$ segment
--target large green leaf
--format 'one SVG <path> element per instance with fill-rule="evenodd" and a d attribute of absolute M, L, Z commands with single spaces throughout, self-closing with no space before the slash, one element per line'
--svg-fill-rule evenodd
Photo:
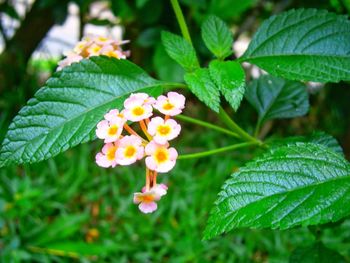
<path fill-rule="evenodd" d="M 330 13 L 324 10 L 308 9 L 298 9 L 289 11 L 272 17 L 263 23 L 253 38 L 246 52 L 240 60 L 249 62 L 257 65 L 272 74 L 294 80 L 307 80 L 325 82 L 337 82 L 341 80 L 350 80 L 350 22 L 346 17 Z"/>
<path fill-rule="evenodd" d="M 212 61 L 209 66 L 209 70 L 211 77 L 214 81 L 219 89 L 221 91 L 225 98 L 230 104 L 234 110 L 238 109 L 243 98 L 245 90 L 245 73 L 240 64 L 234 61 Z"/>
<path fill-rule="evenodd" d="M 299 82 L 293 81 L 289 81 L 268 75 L 264 75 L 257 79 L 254 80 L 247 86 L 245 96 L 249 102 L 257 111 L 259 115 L 259 122 L 263 122 L 269 119 L 282 118 L 290 118 L 304 115 L 308 112 L 309 108 L 308 93 L 305 85 Z"/>
<path fill-rule="evenodd" d="M 150 92 L 152 87 L 158 86 L 164 83 L 150 77 L 140 68 L 128 61 L 104 57 L 94 57 L 80 63 L 76 63 L 55 74 L 48 81 L 20 111 L 11 124 L 0 151 L 0 167 L 8 164 L 17 163 L 37 162 L 54 156 L 78 144 L 95 138 L 95 129 L 96 125 L 110 108 L 120 108 L 123 104 L 123 100 L 129 93 L 139 91 Z"/>
<path fill-rule="evenodd" d="M 218 89 L 215 84 L 211 79 L 210 74 L 208 69 L 201 68 L 191 73 L 186 73 L 184 77 L 185 81 L 192 92 L 203 102 L 209 107 L 216 112 L 219 112 L 220 100 L 220 94 Z"/>
<path fill-rule="evenodd" d="M 195 51 L 191 44 L 182 37 L 169 32 L 163 31 L 161 35 L 162 42 L 168 55 L 179 64 L 187 71 L 193 71 L 198 68 L 199 68 L 199 64 L 196 55 Z"/>
<path fill-rule="evenodd" d="M 202 37 L 206 45 L 211 52 L 217 57 L 223 59 L 228 56 L 232 53 L 233 37 L 227 25 L 222 20 L 215 16 L 211 15 L 203 23 L 201 29 Z"/>
<path fill-rule="evenodd" d="M 350 165 L 342 156 L 323 146 L 311 143 L 298 143 L 287 145 L 272 149 L 261 157 L 251 162 L 234 174 L 225 183 L 212 211 L 205 231 L 204 238 L 208 239 L 237 227 L 266 228 L 276 228 L 285 229 L 299 225 L 313 225 L 336 221 L 350 214 L 350 208 L 348 204 L 350 200 Z"/>

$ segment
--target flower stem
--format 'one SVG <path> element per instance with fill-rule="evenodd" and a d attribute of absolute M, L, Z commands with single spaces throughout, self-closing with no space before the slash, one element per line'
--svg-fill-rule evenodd
<path fill-rule="evenodd" d="M 148 133 L 146 124 L 145 124 L 144 120 L 140 120 L 142 121 L 139 121 L 140 126 L 143 132 L 149 141 L 151 141 L 153 139 L 151 135 Z"/>
<path fill-rule="evenodd" d="M 143 138 L 135 131 L 126 123 L 124 124 L 124 128 L 130 135 L 134 135 L 142 139 L 142 141 L 148 143 L 144 138 Z"/>
<path fill-rule="evenodd" d="M 250 135 L 234 122 L 234 120 L 230 118 L 230 117 L 220 105 L 219 116 L 226 125 L 241 137 L 241 138 L 247 140 L 245 141 L 253 142 L 257 144 L 261 144 L 263 143 L 259 140 Z"/>
<path fill-rule="evenodd" d="M 178 2 L 178 0 L 171 0 L 171 3 L 175 14 L 179 25 L 183 36 L 192 46 L 192 44 L 191 38 L 185 21 L 185 20 L 180 6 Z"/>
<path fill-rule="evenodd" d="M 146 170 L 146 177 L 145 175 L 146 179 L 145 177 L 146 181 L 146 186 L 145 184 L 146 188 L 146 191 L 149 191 L 150 189 L 150 178 L 151 172 L 147 167 Z"/>
<path fill-rule="evenodd" d="M 179 115 L 174 118 L 180 119 L 179 120 L 195 124 L 214 130 L 218 131 L 225 134 L 229 135 L 233 137 L 239 138 L 241 137 L 237 134 L 231 131 L 216 125 L 203 121 L 197 119 L 182 115 Z"/>
<path fill-rule="evenodd" d="M 200 158 L 208 156 L 213 155 L 220 153 L 237 149 L 251 146 L 260 144 L 257 142 L 246 142 L 244 143 L 236 144 L 212 150 L 201 152 L 189 154 L 179 155 L 178 158 L 180 160 L 187 159 Z"/>

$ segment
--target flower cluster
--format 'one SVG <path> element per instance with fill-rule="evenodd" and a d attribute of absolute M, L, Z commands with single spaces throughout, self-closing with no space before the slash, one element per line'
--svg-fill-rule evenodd
<path fill-rule="evenodd" d="M 96 134 L 98 138 L 103 139 L 105 144 L 100 152 L 96 156 L 96 163 L 100 166 L 105 168 L 132 164 L 145 157 L 146 169 L 146 184 L 142 191 L 134 194 L 134 203 L 139 204 L 139 209 L 144 213 L 151 213 L 157 209 L 157 202 L 167 191 L 167 186 L 163 184 L 157 184 L 157 177 L 158 173 L 165 173 L 170 171 L 175 165 L 178 154 L 175 148 L 169 146 L 169 142 L 178 136 L 181 130 L 181 126 L 171 117 L 180 114 L 185 106 L 185 97 L 175 92 L 168 92 L 167 96 L 161 95 L 156 99 L 145 93 L 140 93 L 132 94 L 124 102 L 124 109 L 121 111 L 114 109 L 105 114 L 104 119 L 97 124 Z M 138 122 L 145 138 L 140 135 L 133 129 L 129 126 L 128 122 Z M 154 116 L 154 109 L 165 116 Z M 123 135 L 124 129 L 129 135 Z"/>
<path fill-rule="evenodd" d="M 122 50 L 120 46 L 123 44 L 128 43 L 128 41 L 117 41 L 109 38 L 98 36 L 85 36 L 81 41 L 77 43 L 73 50 L 65 54 L 67 58 L 65 58 L 59 62 L 57 70 L 61 70 L 65 67 L 70 65 L 75 62 L 78 62 L 84 58 L 88 58 L 92 56 L 96 56 L 103 55 L 110 57 L 114 57 L 118 59 L 125 59 L 130 53 Z"/>

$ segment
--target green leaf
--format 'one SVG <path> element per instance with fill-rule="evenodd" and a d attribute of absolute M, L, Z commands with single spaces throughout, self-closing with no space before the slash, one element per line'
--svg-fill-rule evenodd
<path fill-rule="evenodd" d="M 29 100 L 26 106 L 22 108 L 11 124 L 2 145 L 0 152 L 0 166 L 16 163 L 28 163 L 36 162 L 50 158 L 78 144 L 89 141 L 95 138 L 95 126 L 103 117 L 106 112 L 112 108 L 120 108 L 126 96 L 132 92 L 141 91 L 149 93 L 154 89 L 150 88 L 164 84 L 148 76 L 141 68 L 126 60 L 120 60 L 104 57 L 94 57 L 80 63 L 76 63 L 55 74 L 47 81 L 46 85 L 37 92 L 33 98 Z"/>
<path fill-rule="evenodd" d="M 202 37 L 205 44 L 212 53 L 218 58 L 223 59 L 232 54 L 233 37 L 231 32 L 227 25 L 222 20 L 215 16 L 211 15 L 203 23 L 201 29 Z"/>
<path fill-rule="evenodd" d="M 238 227 L 285 229 L 300 225 L 313 225 L 336 221 L 350 214 L 350 208 L 348 204 L 350 200 L 350 165 L 342 156 L 323 146 L 311 143 L 299 143 L 292 145 L 287 145 L 272 149 L 261 157 L 257 158 L 235 173 L 225 183 L 211 212 L 204 235 L 205 240 Z"/>
<path fill-rule="evenodd" d="M 163 31 L 161 35 L 162 42 L 168 55 L 184 68 L 185 70 L 190 72 L 196 70 L 199 66 L 195 51 L 191 44 L 182 37 L 169 32 Z"/>
<path fill-rule="evenodd" d="M 214 81 L 226 99 L 230 104 L 236 111 L 239 107 L 245 92 L 245 73 L 240 64 L 234 61 L 225 61 L 227 62 L 219 61 L 212 61 L 209 66 L 209 69 L 211 77 Z"/>
<path fill-rule="evenodd" d="M 35 236 L 31 238 L 31 243 L 37 245 L 43 245 L 51 242 L 55 242 L 66 239 L 72 236 L 83 227 L 83 224 L 87 222 L 88 218 L 88 214 L 80 214 L 78 215 L 67 215 L 56 218 L 53 222 L 47 225 Z"/>
<path fill-rule="evenodd" d="M 196 95 L 198 99 L 204 103 L 210 108 L 216 112 L 219 112 L 220 100 L 220 95 L 219 91 L 211 79 L 210 74 L 208 69 L 200 68 L 194 72 L 185 74 L 184 78 L 190 90 Z"/>
<path fill-rule="evenodd" d="M 350 21 L 344 16 L 340 16 L 323 10 L 309 9 L 298 9 L 289 11 L 272 17 L 263 23 L 253 38 L 246 52 L 240 60 L 249 62 L 257 65 L 272 74 L 294 80 L 306 80 L 324 82 L 338 82 L 341 80 L 350 80 Z"/>
<path fill-rule="evenodd" d="M 295 249 L 292 253 L 289 260 L 289 263 L 329 263 L 331 259 L 331 263 L 344 263 L 346 262 L 344 258 L 336 251 L 330 249 L 324 246 L 322 243 L 319 242 L 315 244 L 307 247 L 299 248 Z"/>
<path fill-rule="evenodd" d="M 263 75 L 258 79 L 254 80 L 247 86 L 245 96 L 248 101 L 257 111 L 259 115 L 259 122 L 263 122 L 270 119 L 283 118 L 291 118 L 305 115 L 309 109 L 309 105 L 307 89 L 305 85 L 299 82 L 286 80 L 268 75 Z"/>
<path fill-rule="evenodd" d="M 297 136 L 287 137 L 282 139 L 278 139 L 272 138 L 269 143 L 271 147 L 279 147 L 282 145 L 284 145 L 299 142 L 308 142 L 325 146 L 329 148 L 335 152 L 342 155 L 343 151 L 341 147 L 336 139 L 330 135 L 322 131 L 316 131 L 311 134 L 307 136 Z"/>
<path fill-rule="evenodd" d="M 81 256 L 90 256 L 94 255 L 101 256 L 105 256 L 112 252 L 112 251 L 116 251 L 119 247 L 117 245 L 112 243 L 102 244 L 92 244 L 81 242 L 77 241 L 79 242 L 70 242 L 54 243 L 47 245 L 45 245 L 45 249 L 54 250 L 57 255 L 66 256 L 77 257 L 77 258 Z"/>
<path fill-rule="evenodd" d="M 243 0 L 245 1 L 237 0 L 213 0 L 209 1 L 209 9 L 207 12 L 211 14 L 214 14 L 218 16 L 222 19 L 232 20 L 234 18 L 239 17 L 243 13 L 254 6 L 258 1 L 256 0 Z"/>
<path fill-rule="evenodd" d="M 185 73 L 183 68 L 172 59 L 169 56 L 166 52 L 163 45 L 160 44 L 156 46 L 155 52 L 153 58 L 153 64 L 156 75 L 160 80 L 166 80 L 170 81 L 183 82 L 184 75 Z"/>

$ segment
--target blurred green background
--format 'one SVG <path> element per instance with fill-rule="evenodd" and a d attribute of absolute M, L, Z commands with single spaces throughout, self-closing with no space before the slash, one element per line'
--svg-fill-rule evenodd
<path fill-rule="evenodd" d="M 101 142 L 92 142 L 67 151 L 53 159 L 36 164 L 0 168 L 0 262 L 288 262 L 291 254 L 297 247 L 307 247 L 320 241 L 328 248 L 341 254 L 345 261 L 350 261 L 350 220 L 346 219 L 338 223 L 308 228 L 297 228 L 285 231 L 240 229 L 210 241 L 201 241 L 202 235 L 210 209 L 223 182 L 234 171 L 258 153 L 251 149 L 228 153 L 196 160 L 180 160 L 174 170 L 159 177 L 170 187 L 167 196 L 163 198 L 156 213 L 149 215 L 142 214 L 132 202 L 132 194 L 140 190 L 144 182 L 144 168 L 142 164 L 112 169 L 102 169 L 95 164 L 94 157 L 101 147 Z M 182 81 L 182 69 L 167 56 L 160 42 L 160 31 L 164 29 L 180 33 L 169 2 L 160 0 L 72 1 L 53 0 L 15 1 L 0 1 L 0 27 L 2 52 L 0 58 L 0 140 L 5 134 L 9 123 L 16 113 L 55 70 L 61 51 L 68 50 L 84 33 L 97 31 L 112 34 L 115 29 L 122 30 L 124 39 L 130 39 L 132 43 L 125 47 L 131 50 L 131 60 L 141 66 L 154 77 L 167 80 Z M 285 0 L 281 1 L 237 0 L 182 0 L 181 3 L 199 56 L 204 66 L 211 56 L 200 39 L 200 25 L 207 14 L 214 14 L 222 18 L 230 25 L 236 41 L 234 58 L 249 40 L 263 20 L 274 14 L 293 8 L 311 7 L 327 9 L 340 14 L 350 14 L 350 0 Z M 276 136 L 308 135 L 315 130 L 323 130 L 338 139 L 348 159 L 350 155 L 350 90 L 349 83 L 344 83 L 323 85 L 309 84 L 311 107 L 310 113 L 302 118 L 269 122 L 263 128 L 263 137 Z M 208 130 L 183 123 L 182 135 L 174 143 L 180 153 L 196 152 L 234 143 L 232 139 Z M 187 93 L 187 106 L 184 114 L 222 125 L 213 113 Z M 244 102 L 233 118 L 251 133 L 255 127 L 256 114 L 248 103 Z M 65 24 L 71 16 L 72 5 L 77 10 L 76 17 L 75 38 L 55 40 L 54 28 Z M 254 71 L 247 66 L 247 76 L 248 82 L 254 75 Z M 332 256 L 327 262 L 335 261 L 337 257 Z M 25 2 L 25 8 L 19 7 Z"/>

